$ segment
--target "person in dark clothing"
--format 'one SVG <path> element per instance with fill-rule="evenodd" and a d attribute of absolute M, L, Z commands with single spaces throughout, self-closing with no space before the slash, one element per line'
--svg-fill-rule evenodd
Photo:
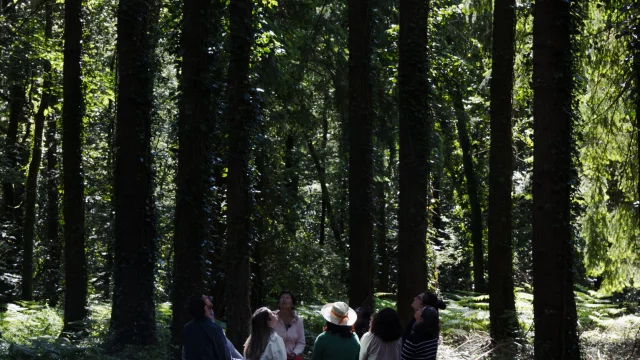
<path fill-rule="evenodd" d="M 437 309 L 431 306 L 427 306 L 422 309 L 416 311 L 414 316 L 416 321 L 410 333 L 405 340 L 402 347 L 401 360 L 436 360 L 437 354 L 440 328 L 439 321 L 439 314 Z"/>
<path fill-rule="evenodd" d="M 359 307 L 355 309 L 357 316 L 357 320 L 353 326 L 356 334 L 360 340 L 364 334 L 369 331 L 370 325 L 371 315 L 370 311 L 363 307 Z"/>
<path fill-rule="evenodd" d="M 231 355 L 226 345 L 226 340 L 222 328 L 213 321 L 207 316 L 210 311 L 206 303 L 203 295 L 193 295 L 189 300 L 188 308 L 193 319 L 184 326 L 184 340 L 183 351 L 185 360 L 231 360 Z"/>
<path fill-rule="evenodd" d="M 422 309 L 427 306 L 433 307 L 437 311 L 446 309 L 446 304 L 433 293 L 431 291 L 427 291 L 416 296 L 411 306 L 414 312 Z M 416 318 L 412 317 L 407 326 L 403 335 L 403 342 L 411 332 L 413 328 L 416 323 Z"/>

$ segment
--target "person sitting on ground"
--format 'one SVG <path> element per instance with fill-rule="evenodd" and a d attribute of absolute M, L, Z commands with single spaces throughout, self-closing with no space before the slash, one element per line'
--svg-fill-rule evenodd
<path fill-rule="evenodd" d="M 425 292 L 420 294 L 415 297 L 411 305 L 414 313 L 419 310 L 427 306 L 435 307 L 436 311 L 446 309 L 446 304 L 442 300 L 438 299 L 437 295 L 430 291 Z M 416 322 L 415 318 L 413 316 L 409 322 L 407 326 L 403 335 L 403 341 L 410 334 Z"/>
<path fill-rule="evenodd" d="M 183 356 L 185 360 L 231 360 L 231 356 L 229 351 L 226 346 L 226 337 L 224 336 L 222 328 L 208 317 L 210 310 L 205 301 L 205 296 L 199 294 L 191 296 L 188 305 L 189 311 L 193 319 L 184 326 L 184 334 Z"/>
<path fill-rule="evenodd" d="M 313 351 L 312 360 L 357 360 L 359 355 L 360 347 L 359 340 L 353 329 L 353 325 L 357 318 L 356 312 L 343 302 L 337 302 L 324 305 L 321 311 L 322 315 L 326 321 L 324 332 L 318 336 L 315 342 Z"/>
<path fill-rule="evenodd" d="M 276 313 L 279 319 L 276 324 L 275 329 L 278 334 L 284 341 L 288 360 L 302 360 L 301 354 L 303 353 L 306 345 L 305 338 L 303 321 L 294 310 L 296 305 L 296 297 L 289 291 L 285 290 L 280 293 L 279 298 L 279 309 Z"/>
<path fill-rule="evenodd" d="M 365 333 L 360 340 L 360 349 L 359 360 L 400 360 L 402 345 L 402 336 L 403 330 L 401 320 L 396 311 L 390 308 L 385 308 L 373 315 L 369 332 Z"/>
<path fill-rule="evenodd" d="M 414 316 L 416 321 L 411 332 L 403 344 L 401 358 L 403 360 L 436 360 L 440 330 L 439 325 L 439 314 L 436 308 L 431 306 L 427 306 L 415 312 Z"/>
<path fill-rule="evenodd" d="M 244 346 L 244 355 L 247 360 L 287 360 L 287 355 L 283 339 L 278 335 L 274 329 L 278 320 L 277 315 L 267 308 L 263 307 L 253 313 L 251 324 L 251 333 Z"/>
<path fill-rule="evenodd" d="M 357 315 L 357 319 L 354 325 L 354 329 L 356 334 L 358 335 L 359 339 L 362 339 L 362 336 L 368 331 L 370 327 L 371 313 L 370 311 L 363 307 L 359 307 L 355 309 Z"/>

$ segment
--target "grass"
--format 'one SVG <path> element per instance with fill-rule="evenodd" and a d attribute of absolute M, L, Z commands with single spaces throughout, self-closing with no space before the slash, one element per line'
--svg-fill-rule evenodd
<path fill-rule="evenodd" d="M 160 346 L 145 348 L 128 348 L 116 355 L 106 353 L 102 347 L 107 338 L 110 312 L 110 305 L 101 303 L 94 303 L 89 308 L 88 326 L 90 335 L 81 341 L 75 342 L 58 339 L 62 324 L 62 315 L 60 310 L 37 304 L 20 302 L 16 304 L 9 304 L 5 312 L 0 313 L 0 358 L 10 360 L 52 360 L 63 359 L 102 360 L 129 360 L 168 359 L 169 324 L 171 319 L 170 304 L 159 304 L 157 310 L 158 332 Z M 592 292 L 581 291 L 576 293 L 582 351 L 584 359 L 640 359 L 640 341 L 638 331 L 640 327 L 640 317 L 608 299 Z M 442 341 L 439 350 L 438 359 L 456 360 L 488 358 L 492 353 L 488 331 L 489 322 L 488 297 L 466 292 L 444 293 L 447 309 L 441 312 Z M 519 288 L 516 294 L 516 303 L 521 329 L 521 338 L 518 344 L 512 345 L 510 359 L 532 359 L 533 327 L 533 296 Z M 304 320 L 308 347 L 305 356 L 309 357 L 314 339 L 322 330 L 324 322 L 319 312 L 321 305 L 308 305 L 297 309 Z M 395 306 L 394 294 L 376 294 L 376 309 Z"/>

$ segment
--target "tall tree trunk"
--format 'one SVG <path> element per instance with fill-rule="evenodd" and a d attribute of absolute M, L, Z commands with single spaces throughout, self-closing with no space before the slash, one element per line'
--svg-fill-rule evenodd
<path fill-rule="evenodd" d="M 404 319 L 408 319 L 412 316 L 410 306 L 414 296 L 426 290 L 427 285 L 426 248 L 427 218 L 426 210 L 427 202 L 429 146 L 428 106 L 425 98 L 428 92 L 427 31 L 427 21 L 429 9 L 429 1 L 419 0 L 400 0 L 399 76 L 399 107 L 400 111 L 399 128 L 400 157 L 399 172 L 400 179 L 398 257 L 398 308 L 400 316 Z"/>
<path fill-rule="evenodd" d="M 113 346 L 130 345 L 148 345 L 156 343 L 155 305 L 154 300 L 154 269 L 156 258 L 156 239 L 152 185 L 151 126 L 153 99 L 153 51 L 150 30 L 150 18 L 156 1 L 138 0 L 121 1 L 118 10 L 118 39 L 117 48 L 119 59 L 118 103 L 115 144 L 114 200 L 115 204 L 114 288 L 111 326 Z"/>
<path fill-rule="evenodd" d="M 325 201 L 325 194 L 326 186 L 324 187 L 321 186 L 322 195 L 321 202 L 321 215 L 320 230 L 319 243 L 321 246 L 324 245 L 326 236 L 326 225 L 327 209 L 327 205 Z M 321 168 L 324 169 L 326 168 L 326 151 L 328 139 L 328 118 L 327 113 L 328 107 L 325 105 L 325 109 L 323 112 L 322 124 L 323 126 L 323 135 L 321 144 L 322 146 L 322 152 L 323 154 Z M 325 96 L 325 104 L 327 103 L 328 97 L 329 96 Z"/>
<path fill-rule="evenodd" d="M 250 256 L 252 203 L 250 195 L 249 159 L 251 155 L 251 135 L 250 128 L 255 124 L 255 115 L 252 108 L 249 79 L 249 66 L 253 33 L 252 24 L 252 0 L 230 0 L 229 34 L 231 47 L 228 80 L 228 88 L 229 96 L 228 111 L 230 131 L 229 138 L 227 204 L 227 265 L 226 269 L 227 331 L 228 337 L 237 348 L 241 347 L 249 334 L 251 314 L 250 307 Z"/>
<path fill-rule="evenodd" d="M 350 146 L 348 175 L 349 179 L 349 258 L 349 302 L 352 307 L 365 306 L 372 308 L 373 302 L 373 149 L 373 110 L 371 84 L 372 66 L 372 50 L 371 27 L 372 8 L 370 0 L 349 0 L 348 5 L 349 29 L 349 142 Z"/>
<path fill-rule="evenodd" d="M 59 190 L 58 143 L 56 137 L 58 126 L 57 116 L 49 116 L 47 123 L 47 128 L 45 136 L 46 160 L 46 192 L 47 196 L 46 205 L 46 236 L 45 245 L 48 251 L 48 256 L 44 259 L 43 270 L 44 284 L 45 282 L 43 297 L 48 300 L 49 306 L 53 307 L 57 307 L 59 300 L 59 289 L 61 274 L 62 243 L 59 236 Z M 46 11 L 51 17 L 54 12 L 53 2 L 48 2 Z M 55 96 L 49 98 L 49 107 L 52 109 L 57 101 Z M 57 14 L 57 7 L 55 11 Z"/>
<path fill-rule="evenodd" d="M 638 169 L 637 201 L 640 201 L 640 18 L 636 17 L 635 32 L 635 38 L 633 41 L 632 48 L 634 60 L 635 85 L 636 97 L 635 99 L 636 103 L 636 117 L 635 121 L 636 127 L 636 137 L 637 155 L 639 160 Z M 638 210 L 638 215 L 639 227 L 640 225 L 640 210 Z M 640 11 L 636 12 L 640 13 Z"/>
<path fill-rule="evenodd" d="M 517 316 L 515 306 L 513 271 L 512 226 L 511 222 L 513 161 L 512 136 L 512 100 L 515 46 L 515 27 L 516 23 L 515 0 L 495 0 L 494 9 L 492 68 L 490 91 L 491 102 L 490 111 L 491 130 L 490 139 L 489 207 L 488 230 L 488 254 L 490 318 L 492 340 L 498 342 L 514 336 L 518 328 Z"/>
<path fill-rule="evenodd" d="M 532 183 L 533 189 L 533 237 L 534 325 L 535 329 L 534 352 L 536 359 L 576 360 L 581 358 L 578 340 L 576 307 L 573 289 L 573 247 L 570 220 L 572 129 L 572 82 L 571 23 L 570 3 L 562 1 L 539 0 L 534 8 L 533 71 L 534 95 L 534 163 Z"/>
<path fill-rule="evenodd" d="M 482 293 L 486 292 L 484 276 L 484 253 L 482 227 L 482 211 L 480 202 L 477 177 L 471 152 L 471 148 L 468 125 L 469 121 L 467 113 L 465 111 L 460 90 L 457 86 L 452 95 L 454 103 L 454 108 L 457 121 L 458 135 L 462 152 L 464 172 L 465 176 L 471 212 L 471 236 L 473 251 L 474 291 Z"/>
<path fill-rule="evenodd" d="M 336 241 L 339 242 L 341 238 L 341 232 L 338 217 L 334 211 L 326 180 L 326 170 L 322 165 L 320 157 L 315 148 L 311 139 L 307 139 L 307 145 L 308 149 L 318 173 L 318 177 L 321 187 L 322 200 L 326 207 L 327 216 L 329 217 L 329 225 Z"/>
<path fill-rule="evenodd" d="M 81 14 L 81 6 L 82 0 L 65 0 L 65 28 L 64 35 L 65 39 L 63 77 L 63 141 L 62 145 L 63 155 L 63 182 L 64 192 L 63 197 L 65 268 L 65 310 L 64 314 L 65 330 L 72 331 L 77 329 L 86 315 L 87 285 L 87 271 L 85 250 L 84 207 L 84 183 L 82 165 L 82 134 L 83 102 L 81 71 L 81 39 L 82 35 Z"/>
<path fill-rule="evenodd" d="M 215 111 L 213 94 L 211 90 L 213 57 L 208 53 L 215 35 L 212 30 L 216 29 L 213 1 L 185 0 L 183 4 L 183 29 L 181 37 L 182 59 L 182 78 L 181 82 L 182 94 L 178 126 L 179 145 L 174 238 L 173 240 L 174 252 L 172 302 L 172 344 L 178 349 L 182 342 L 183 327 L 190 318 L 188 309 L 184 306 L 193 293 L 204 293 L 205 269 L 203 258 L 205 244 L 208 238 L 209 221 L 208 198 L 210 183 L 212 146 L 211 142 L 215 124 Z M 179 351 L 176 358 L 180 358 Z"/>
<path fill-rule="evenodd" d="M 42 160 L 42 144 L 46 112 L 50 105 L 51 77 L 51 64 L 48 60 L 44 60 L 44 79 L 42 97 L 38 111 L 35 117 L 35 127 L 33 141 L 33 147 L 31 161 L 29 167 L 26 185 L 26 194 L 25 215 L 23 235 L 24 246 L 23 251 L 23 261 L 22 300 L 33 300 L 33 259 L 35 224 L 35 208 L 37 197 L 37 184 L 40 167 Z M 52 39 L 52 29 L 53 25 L 51 4 L 47 3 L 45 7 L 45 39 Z"/>
<path fill-rule="evenodd" d="M 60 272 L 62 249 L 62 244 L 59 237 L 59 206 L 58 179 L 59 175 L 56 133 L 57 133 L 57 122 L 55 116 L 50 116 L 47 125 L 47 129 L 45 137 L 46 157 L 46 164 L 47 168 L 46 175 L 46 191 L 47 195 L 46 208 L 46 246 L 48 250 L 48 256 L 45 258 L 43 267 L 45 287 L 43 297 L 48 300 L 51 307 L 56 307 L 59 301 L 58 294 L 58 289 L 60 282 Z"/>

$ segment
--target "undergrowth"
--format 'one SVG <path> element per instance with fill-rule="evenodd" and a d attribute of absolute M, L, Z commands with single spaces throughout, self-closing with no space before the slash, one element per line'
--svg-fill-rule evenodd
<path fill-rule="evenodd" d="M 0 312 L 0 358 L 10 360 L 55 360 L 59 359 L 106 360 L 145 360 L 169 359 L 169 327 L 171 319 L 170 304 L 160 304 L 157 309 L 158 346 L 146 348 L 127 348 L 117 354 L 108 354 L 103 347 L 108 335 L 109 319 L 111 309 L 108 304 L 96 303 L 90 305 L 87 323 L 89 336 L 79 341 L 72 342 L 58 337 L 62 328 L 62 311 L 33 303 L 20 302 L 8 305 L 5 312 Z M 584 359 L 640 359 L 640 343 L 635 345 L 640 325 L 640 317 L 622 304 L 616 303 L 593 292 L 577 291 L 576 295 L 581 343 Z M 438 359 L 456 360 L 488 358 L 492 353 L 488 331 L 489 321 L 488 296 L 465 292 L 444 293 L 447 309 L 440 312 L 442 337 Z M 519 342 L 510 345 L 509 359 L 532 359 L 533 327 L 533 295 L 519 288 L 516 295 L 516 304 L 521 328 Z M 320 314 L 320 305 L 299 306 L 297 311 L 304 320 L 307 344 L 305 357 L 310 358 L 313 342 L 323 328 L 324 321 Z M 391 294 L 377 294 L 375 305 L 377 310 L 395 306 L 395 297 Z"/>

